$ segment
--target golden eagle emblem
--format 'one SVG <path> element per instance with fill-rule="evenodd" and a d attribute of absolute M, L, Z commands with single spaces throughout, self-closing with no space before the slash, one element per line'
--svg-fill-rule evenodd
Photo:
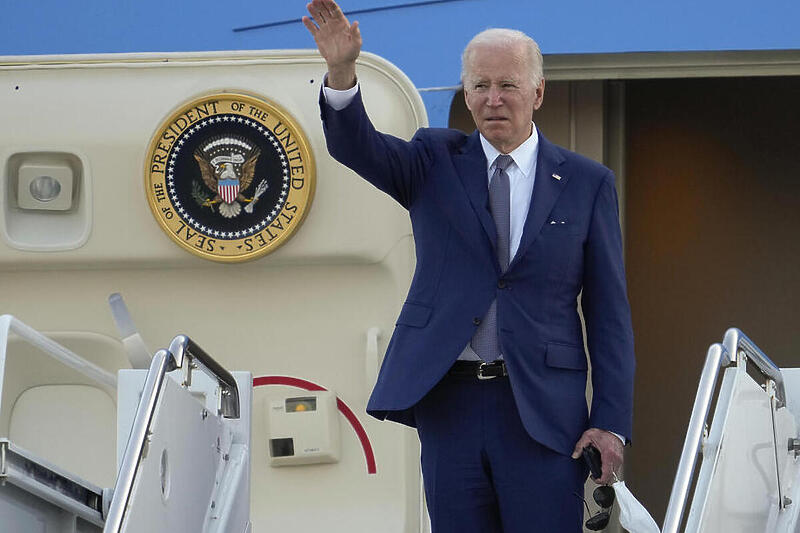
<path fill-rule="evenodd" d="M 261 180 L 253 196 L 248 198 L 245 194 L 252 184 L 261 150 L 243 137 L 223 135 L 209 138 L 194 152 L 193 156 L 199 167 L 202 180 L 202 184 L 196 179 L 193 183 L 192 196 L 201 207 L 208 207 L 213 211 L 216 205 L 219 214 L 227 218 L 234 218 L 242 212 L 242 204 L 246 204 L 244 210 L 248 213 L 253 213 L 253 206 L 268 187 L 266 178 Z"/>

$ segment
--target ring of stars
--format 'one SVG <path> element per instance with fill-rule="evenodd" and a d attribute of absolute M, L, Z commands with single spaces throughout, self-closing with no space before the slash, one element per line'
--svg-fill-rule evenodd
<path fill-rule="evenodd" d="M 281 211 L 286 202 L 290 184 L 289 166 L 285 152 L 281 144 L 269 129 L 257 122 L 247 118 L 236 115 L 218 115 L 200 121 L 183 132 L 174 146 L 169 158 L 167 174 L 167 183 L 168 195 L 175 209 L 186 223 L 196 230 L 208 236 L 223 239 L 239 239 L 254 235 L 269 225 Z M 192 217 L 177 196 L 174 171 L 175 163 L 186 141 L 193 135 L 210 124 L 229 122 L 240 123 L 249 127 L 254 133 L 263 137 L 274 147 L 280 158 L 282 171 L 282 179 L 281 190 L 278 201 L 266 215 L 257 222 L 244 229 L 233 231 L 222 231 L 208 227 Z M 254 188 L 255 182 L 250 186 Z"/>

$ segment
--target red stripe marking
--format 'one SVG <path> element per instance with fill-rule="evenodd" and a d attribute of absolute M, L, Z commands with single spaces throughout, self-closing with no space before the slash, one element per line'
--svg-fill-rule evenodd
<path fill-rule="evenodd" d="M 367 465 L 367 470 L 368 474 L 376 474 L 377 471 L 374 453 L 372 446 L 366 431 L 361 423 L 355 414 L 341 399 L 337 397 L 337 405 L 339 410 L 348 421 L 356 433 L 361 443 L 364 453 Z M 295 387 L 310 391 L 327 391 L 327 389 L 315 383 L 303 379 L 287 376 L 262 376 L 253 378 L 253 386 L 283 385 Z"/>

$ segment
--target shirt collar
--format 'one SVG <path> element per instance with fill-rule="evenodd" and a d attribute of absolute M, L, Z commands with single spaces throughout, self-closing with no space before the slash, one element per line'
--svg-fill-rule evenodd
<path fill-rule="evenodd" d="M 527 140 L 509 154 L 522 173 L 526 177 L 530 176 L 535 165 L 538 154 L 538 133 L 535 125 L 532 121 L 532 132 Z M 481 133 L 480 135 L 480 141 L 487 160 L 487 172 L 491 169 L 495 160 L 500 153 Z"/>

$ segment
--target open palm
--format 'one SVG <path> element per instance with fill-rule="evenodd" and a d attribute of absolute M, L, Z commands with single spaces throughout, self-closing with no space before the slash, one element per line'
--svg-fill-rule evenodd
<path fill-rule="evenodd" d="M 354 73 L 354 66 L 361 49 L 362 41 L 357 21 L 351 24 L 333 0 L 314 0 L 306 6 L 311 16 L 303 16 L 303 23 L 314 38 L 318 49 L 328 66 L 331 76 L 340 71 L 348 72 L 352 68 Z"/>

